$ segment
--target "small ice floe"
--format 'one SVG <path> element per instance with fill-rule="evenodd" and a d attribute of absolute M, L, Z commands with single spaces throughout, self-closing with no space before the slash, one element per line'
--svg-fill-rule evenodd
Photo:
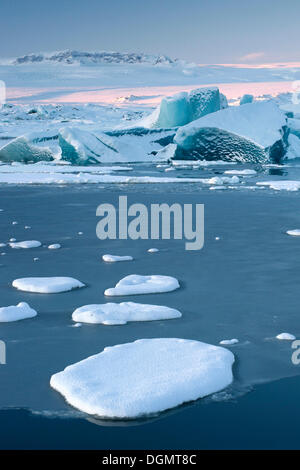
<path fill-rule="evenodd" d="M 10 243 L 10 247 L 16 249 L 25 249 L 36 248 L 41 246 L 41 242 L 40 241 L 32 240 L 28 240 L 30 241 L 12 242 Z"/>
<path fill-rule="evenodd" d="M 225 340 L 221 340 L 219 343 L 219 344 L 224 345 L 232 345 L 238 343 L 239 341 L 238 339 L 234 338 L 235 339 Z"/>
<path fill-rule="evenodd" d="M 159 251 L 159 249 L 155 248 L 151 248 L 147 250 L 149 253 L 155 253 Z"/>
<path fill-rule="evenodd" d="M 19 223 L 17 221 L 13 221 L 12 224 L 13 225 L 17 225 Z"/>
<path fill-rule="evenodd" d="M 239 177 L 237 176 L 228 177 L 224 176 L 214 176 L 216 177 L 209 178 L 207 181 L 208 184 L 219 185 L 217 186 L 222 186 L 225 184 L 238 184 L 240 181 Z"/>
<path fill-rule="evenodd" d="M 163 306 L 136 303 L 132 302 L 124 302 L 119 304 L 112 303 L 89 305 L 84 306 L 77 309 L 73 312 L 72 317 L 73 321 L 77 321 L 85 323 L 112 325 L 125 325 L 127 322 L 142 321 L 167 320 L 181 317 L 182 315 L 178 310 Z"/>
<path fill-rule="evenodd" d="M 215 237 L 215 240 L 218 241 L 220 240 L 220 237 L 216 236 L 218 237 Z"/>
<path fill-rule="evenodd" d="M 145 294 L 158 293 L 169 292 L 174 290 L 180 287 L 179 283 L 177 279 L 173 277 L 160 275 L 151 275 L 147 276 L 139 275 L 129 275 L 119 281 L 114 288 L 109 288 L 105 290 L 104 294 L 107 296 L 117 296 L 128 295 Z"/>
<path fill-rule="evenodd" d="M 133 257 L 131 256 L 122 256 L 106 254 L 102 256 L 103 261 L 110 263 L 116 262 L 127 261 L 132 261 L 133 259 Z"/>
<path fill-rule="evenodd" d="M 71 327 L 76 328 L 83 326 L 82 325 L 82 323 L 78 322 L 72 325 L 70 325 Z"/>
<path fill-rule="evenodd" d="M 137 341 L 105 348 L 103 352 L 94 355 L 67 367 L 62 371 L 52 375 L 50 382 L 51 387 L 63 395 L 68 403 L 83 412 L 103 418 L 118 419 L 131 419 L 160 412 L 220 391 L 227 387 L 233 381 L 232 368 L 234 361 L 234 355 L 228 349 L 196 341 L 173 338 L 156 338 L 154 339 L 141 339 Z"/>
<path fill-rule="evenodd" d="M 39 260 L 39 259 L 40 258 L 36 257 L 34 258 L 33 259 L 34 263 L 35 262 Z"/>
<path fill-rule="evenodd" d="M 15 238 L 11 238 L 10 237 L 9 242 L 16 242 L 16 239 Z"/>
<path fill-rule="evenodd" d="M 41 293 L 55 293 L 66 292 L 77 288 L 86 287 L 83 283 L 73 278 L 69 277 L 31 277 L 26 278 L 22 278 L 14 280 L 12 284 L 17 289 L 28 292 Z"/>
<path fill-rule="evenodd" d="M 78 232 L 78 235 L 83 235 L 83 232 L 79 231 L 81 232 Z"/>
<path fill-rule="evenodd" d="M 27 229 L 25 230 L 30 229 L 31 229 L 31 226 L 25 226 L 24 229 Z"/>
<path fill-rule="evenodd" d="M 276 181 L 272 181 L 258 182 L 255 184 L 258 186 L 269 186 L 269 188 L 278 191 L 282 190 L 291 191 L 298 191 L 300 188 L 300 181 L 294 180 L 296 181 L 290 180 L 285 180 L 281 181 L 280 180 Z"/>
<path fill-rule="evenodd" d="M 257 174 L 257 171 L 252 169 L 246 169 L 242 170 L 243 169 L 239 170 L 227 170 L 223 173 L 226 174 L 234 175 L 249 176 L 253 176 Z"/>
<path fill-rule="evenodd" d="M 285 332 L 285 333 L 278 334 L 276 337 L 277 339 L 282 340 L 294 340 L 297 338 L 294 335 L 290 334 Z"/>
<path fill-rule="evenodd" d="M 61 247 L 61 245 L 57 243 L 56 244 L 52 244 L 48 246 L 48 249 L 53 250 L 60 249 Z"/>
<path fill-rule="evenodd" d="M 166 167 L 164 171 L 166 172 L 173 171 L 176 169 L 173 167 L 167 167 L 167 169 Z"/>
<path fill-rule="evenodd" d="M 5 252 L 1 252 L 1 256 L 3 256 L 7 254 Z"/>
<path fill-rule="evenodd" d="M 4 210 L 5 209 L 0 209 L 0 212 L 3 212 Z"/>
<path fill-rule="evenodd" d="M 6 246 L 6 243 L 0 243 L 0 248 L 2 248 Z"/>
<path fill-rule="evenodd" d="M 33 309 L 26 303 L 22 302 L 17 305 L 16 305 L 5 307 L 0 308 L 0 322 L 10 322 L 35 317 L 38 313 Z"/>
<path fill-rule="evenodd" d="M 300 236 L 300 229 L 295 229 L 291 230 L 288 230 L 286 233 L 291 236 Z"/>

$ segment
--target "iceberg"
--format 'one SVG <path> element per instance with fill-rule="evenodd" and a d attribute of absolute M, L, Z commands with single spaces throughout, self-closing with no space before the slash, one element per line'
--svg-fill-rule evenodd
<path fill-rule="evenodd" d="M 121 256 L 108 254 L 104 254 L 102 257 L 103 261 L 110 263 L 116 262 L 127 261 L 132 261 L 133 259 L 133 257 L 129 255 Z"/>
<path fill-rule="evenodd" d="M 116 160 L 115 155 L 119 153 L 112 145 L 111 139 L 105 134 L 96 135 L 87 131 L 76 128 L 64 128 L 59 130 L 58 138 L 61 151 L 61 158 L 76 165 L 104 162 L 102 161 L 108 162 Z"/>
<path fill-rule="evenodd" d="M 44 133 L 30 133 L 16 138 L 0 148 L 0 161 L 7 162 L 11 162 L 15 161 L 24 162 L 53 161 L 54 159 L 59 157 L 60 150 L 57 144 L 57 135 L 53 135 L 53 133 L 46 132 Z"/>
<path fill-rule="evenodd" d="M 216 87 L 205 87 L 193 90 L 189 94 L 185 92 L 178 93 L 172 96 L 164 97 L 161 101 L 160 105 L 156 108 L 154 112 L 142 120 L 139 124 L 145 127 L 166 128 L 172 128 L 186 125 L 190 122 L 210 113 L 213 113 L 228 106 L 227 100 L 225 96 L 219 93 L 219 89 Z"/>
<path fill-rule="evenodd" d="M 189 159 L 233 161 L 238 162 L 263 163 L 269 161 L 277 163 L 281 161 L 285 155 L 288 145 L 287 141 L 289 132 L 287 125 L 287 120 L 284 114 L 274 102 L 257 102 L 237 107 L 233 106 L 207 115 L 188 124 L 178 129 L 174 141 L 177 145 L 174 158 L 181 160 Z"/>
<path fill-rule="evenodd" d="M 252 103 L 254 99 L 253 95 L 249 94 L 245 94 L 241 97 L 239 105 L 240 104 L 241 105 Z"/>
<path fill-rule="evenodd" d="M 64 396 L 68 403 L 81 411 L 94 416 L 111 419 L 132 419 L 157 413 L 223 390 L 233 381 L 232 368 L 234 361 L 234 355 L 227 349 L 197 341 L 173 338 L 156 338 L 154 339 L 141 339 L 137 341 L 106 348 L 101 352 L 69 366 L 62 371 L 51 376 L 50 386 Z"/>
<path fill-rule="evenodd" d="M 143 304 L 132 302 L 124 302 L 119 304 L 115 303 L 88 305 L 78 308 L 73 312 L 72 317 L 73 321 L 83 323 L 111 325 L 123 325 L 129 322 L 163 320 L 172 319 L 181 317 L 182 315 L 178 310 L 163 306 Z"/>

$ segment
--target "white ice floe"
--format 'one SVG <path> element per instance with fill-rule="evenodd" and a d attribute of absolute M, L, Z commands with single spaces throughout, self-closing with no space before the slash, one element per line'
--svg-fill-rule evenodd
<path fill-rule="evenodd" d="M 180 287 L 179 283 L 177 279 L 173 277 L 160 275 L 151 275 L 147 276 L 139 275 L 129 275 L 119 281 L 114 288 L 109 288 L 105 290 L 104 294 L 107 296 L 115 296 L 128 295 L 145 294 L 158 293 L 169 292 L 174 290 Z"/>
<path fill-rule="evenodd" d="M 219 344 L 224 345 L 231 345 L 235 344 L 239 342 L 239 340 L 235 338 L 228 340 L 221 340 L 219 343 Z"/>
<path fill-rule="evenodd" d="M 276 180 L 278 181 L 273 181 L 257 182 L 256 185 L 261 186 L 269 186 L 271 190 L 272 189 L 278 191 L 282 190 L 291 191 L 298 191 L 300 188 L 300 181 L 294 180 L 286 180 L 280 181 L 282 180 Z"/>
<path fill-rule="evenodd" d="M 61 245 L 57 243 L 56 244 L 52 244 L 48 246 L 48 249 L 54 250 L 62 248 L 61 247 Z"/>
<path fill-rule="evenodd" d="M 2 248 L 6 246 L 6 243 L 0 243 L 0 248 Z"/>
<path fill-rule="evenodd" d="M 13 242 L 12 242 L 9 244 L 11 248 L 18 249 L 23 249 L 36 248 L 41 246 L 41 242 L 36 240 L 27 240 L 29 241 Z"/>
<path fill-rule="evenodd" d="M 27 278 L 22 278 L 14 280 L 12 284 L 17 289 L 28 292 L 43 293 L 55 293 L 66 292 L 78 288 L 86 286 L 81 282 L 73 278 L 69 277 L 29 277 Z"/>
<path fill-rule="evenodd" d="M 239 169 L 241 170 L 227 170 L 223 173 L 228 174 L 235 175 L 248 176 L 252 176 L 257 174 L 257 171 L 252 169 L 243 169 L 245 170 Z"/>
<path fill-rule="evenodd" d="M 282 340 L 294 340 L 297 338 L 293 335 L 288 333 L 281 333 L 276 336 L 277 339 Z"/>
<path fill-rule="evenodd" d="M 113 303 L 86 305 L 75 310 L 72 315 L 72 319 L 77 322 L 110 325 L 122 325 L 128 322 L 139 321 L 148 321 L 172 319 L 181 317 L 182 315 L 178 310 L 163 306 L 136 303 L 132 302 L 124 302 L 119 304 Z"/>
<path fill-rule="evenodd" d="M 115 262 L 126 261 L 132 261 L 133 259 L 133 257 L 131 256 L 122 256 L 106 254 L 102 256 L 103 261 L 111 263 Z"/>
<path fill-rule="evenodd" d="M 96 354 L 69 366 L 65 370 L 52 375 L 50 382 L 51 387 L 61 393 L 69 404 L 86 413 L 104 418 L 124 418 L 131 419 L 160 412 L 190 401 L 218 392 L 228 386 L 233 381 L 232 366 L 235 357 L 230 351 L 224 348 L 196 341 L 173 338 L 158 338 L 156 339 L 141 339 L 132 343 L 123 344 L 105 348 L 103 352 Z"/>
<path fill-rule="evenodd" d="M 291 236 L 300 236 L 300 229 L 295 229 L 291 230 L 288 230 L 286 233 Z"/>
<path fill-rule="evenodd" d="M 0 308 L 0 322 L 10 322 L 35 317 L 38 313 L 33 309 L 26 303 L 22 302 L 16 305 L 5 307 Z"/>
<path fill-rule="evenodd" d="M 147 250 L 149 253 L 155 253 L 159 251 L 159 249 L 155 248 L 151 248 Z"/>
<path fill-rule="evenodd" d="M 238 176 L 235 175 L 231 177 L 223 176 L 216 176 L 208 179 L 204 182 L 208 184 L 219 185 L 223 186 L 225 184 L 238 184 L 240 181 L 238 177 Z"/>

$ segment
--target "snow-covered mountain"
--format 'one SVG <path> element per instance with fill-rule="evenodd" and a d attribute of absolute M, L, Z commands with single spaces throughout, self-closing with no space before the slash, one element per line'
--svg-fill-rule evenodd
<path fill-rule="evenodd" d="M 141 64 L 160 65 L 164 64 L 168 65 L 176 63 L 178 59 L 172 59 L 164 55 L 150 55 L 142 53 L 126 53 L 102 51 L 96 52 L 90 52 L 71 50 L 65 50 L 51 53 L 33 53 L 16 58 L 11 61 L 12 65 L 44 63 L 82 64 L 85 65 L 107 63 L 124 64 Z"/>

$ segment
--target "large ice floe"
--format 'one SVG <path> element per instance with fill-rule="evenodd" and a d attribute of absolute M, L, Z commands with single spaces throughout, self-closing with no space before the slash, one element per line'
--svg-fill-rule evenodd
<path fill-rule="evenodd" d="M 86 286 L 81 282 L 73 278 L 69 277 L 29 277 L 27 278 L 23 278 L 17 279 L 13 281 L 12 285 L 19 290 L 27 292 L 42 293 L 48 294 L 49 293 L 55 293 L 66 292 L 78 288 Z"/>
<path fill-rule="evenodd" d="M 0 308 L 0 322 L 11 322 L 35 317 L 38 313 L 33 309 L 26 303 L 24 302 L 20 302 L 19 304 Z"/>
<path fill-rule="evenodd" d="M 180 287 L 178 280 L 174 277 L 161 275 L 152 275 L 146 276 L 133 274 L 125 277 L 118 282 L 115 287 L 106 289 L 104 293 L 107 296 L 114 296 L 133 295 L 142 294 L 161 293 L 173 291 Z"/>
<path fill-rule="evenodd" d="M 288 135 L 287 120 L 284 114 L 274 102 L 268 101 L 248 104 L 238 107 L 234 106 L 209 114 L 178 129 L 173 141 L 178 145 L 173 158 L 180 159 L 220 160 L 256 163 L 263 163 L 268 161 L 279 162 L 284 158 L 288 145 Z"/>
<path fill-rule="evenodd" d="M 215 112 L 227 106 L 227 100 L 219 91 L 218 87 L 207 87 L 193 90 L 189 93 L 185 92 L 178 93 L 172 96 L 164 97 L 161 101 L 160 105 L 155 109 L 153 113 L 140 121 L 139 125 L 144 127 L 169 128 L 182 126 L 207 114 Z"/>
<path fill-rule="evenodd" d="M 164 320 L 178 318 L 182 316 L 178 310 L 164 306 L 153 305 L 130 302 L 124 302 L 119 304 L 113 303 L 86 305 L 75 310 L 72 315 L 73 321 L 85 323 L 111 325 L 122 325 L 128 322 L 145 321 Z"/>
<path fill-rule="evenodd" d="M 50 386 L 61 393 L 69 404 L 83 412 L 103 418 L 118 419 L 131 419 L 157 413 L 220 391 L 229 385 L 233 381 L 232 368 L 234 360 L 234 355 L 226 349 L 197 341 L 173 338 L 159 338 L 155 339 L 141 339 L 132 343 L 123 344 L 105 348 L 102 352 L 69 366 L 64 370 L 51 376 Z"/>

